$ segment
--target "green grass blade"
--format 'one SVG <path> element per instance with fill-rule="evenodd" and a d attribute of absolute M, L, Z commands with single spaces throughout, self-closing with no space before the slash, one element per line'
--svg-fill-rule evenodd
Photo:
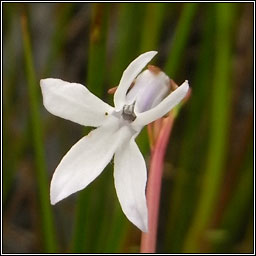
<path fill-rule="evenodd" d="M 185 234 L 189 226 L 198 193 L 197 189 L 198 185 L 198 178 L 200 174 L 200 164 L 204 161 L 199 161 L 204 159 L 206 143 L 198 138 L 198 131 L 200 131 L 200 135 L 205 134 L 204 123 L 204 118 L 210 110 L 206 107 L 202 111 L 202 106 L 206 106 L 208 101 L 207 96 L 209 91 L 212 86 L 212 74 L 213 62 L 214 50 L 212 46 L 212 42 L 214 39 L 214 21 L 213 16 L 214 14 L 212 6 L 205 6 L 204 12 L 206 21 L 204 25 L 202 41 L 197 62 L 197 66 L 195 72 L 195 77 L 190 81 L 192 88 L 192 96 L 188 103 L 188 118 L 185 126 L 186 128 L 184 132 L 179 162 L 179 169 L 174 181 L 174 188 L 171 194 L 170 203 L 170 212 L 165 244 L 166 250 L 175 253 L 180 253 L 183 245 Z M 195 154 L 198 160 L 195 162 Z"/>
<path fill-rule="evenodd" d="M 188 42 L 188 38 L 189 34 L 191 31 L 191 27 L 193 23 L 192 20 L 196 12 L 198 3 L 185 3 L 184 6 L 176 28 L 174 33 L 169 55 L 164 69 L 167 74 L 171 77 L 177 76 L 176 75 L 178 69 L 179 69 L 182 62 L 182 58 L 184 57 L 184 50 Z"/>
<path fill-rule="evenodd" d="M 242 168 L 238 183 L 227 206 L 222 219 L 219 230 L 223 232 L 223 239 L 217 240 L 215 243 L 214 253 L 233 253 L 232 249 L 232 245 L 237 243 L 240 239 L 241 235 L 244 231 L 244 227 L 250 222 L 250 217 L 253 212 L 253 149 L 253 143 L 252 145 L 253 138 L 251 138 L 251 144 L 250 142 L 248 153 Z"/>
<path fill-rule="evenodd" d="M 221 182 L 227 148 L 227 136 L 229 127 L 231 99 L 232 84 L 230 80 L 231 57 L 232 35 L 232 27 L 234 16 L 234 4 L 216 4 L 216 46 L 215 69 L 215 76 L 214 86 L 212 94 L 212 105 L 211 118 L 210 137 L 208 157 L 205 170 L 205 174 L 202 185 L 202 189 L 199 200 L 194 219 L 188 233 L 184 248 L 185 252 L 191 253 L 200 252 L 200 243 L 199 239 L 207 227 L 213 211 Z"/>
<path fill-rule="evenodd" d="M 87 85 L 88 89 L 92 91 L 96 95 L 99 97 L 102 97 L 104 93 L 104 87 L 106 75 L 106 45 L 108 26 L 108 22 L 109 4 L 95 3 L 92 8 L 92 18 L 90 32 L 89 58 L 88 62 L 87 81 Z"/>
<path fill-rule="evenodd" d="M 88 239 L 86 231 L 87 231 L 87 226 L 89 225 L 90 219 L 88 207 L 90 206 L 90 198 L 92 198 L 92 192 L 90 187 L 86 189 L 82 191 L 81 191 L 78 197 L 75 216 L 74 227 L 73 235 L 72 239 L 71 252 L 74 253 L 85 253 L 86 247 L 86 239 Z"/>
<path fill-rule="evenodd" d="M 36 171 L 36 175 L 38 187 L 38 195 L 40 207 L 41 222 L 41 226 L 45 249 L 45 252 L 51 253 L 56 252 L 57 248 L 57 244 L 55 235 L 55 231 L 52 212 L 51 210 L 49 198 L 49 187 L 47 173 L 46 169 L 45 160 L 43 141 L 42 125 L 40 120 L 39 107 L 39 100 L 38 96 L 39 88 L 39 81 L 37 81 L 33 63 L 32 49 L 30 39 L 27 22 L 27 17 L 24 12 L 21 17 L 21 21 L 25 62 L 25 66 L 27 78 L 29 98 L 30 103 L 32 131 L 33 131 L 32 138 L 34 148 Z"/>
<path fill-rule="evenodd" d="M 70 20 L 74 6 L 74 4 L 70 3 L 63 3 L 60 5 L 55 7 L 59 10 L 57 10 L 57 17 L 56 26 L 50 45 L 49 54 L 46 61 L 45 70 L 43 71 L 43 75 L 44 77 L 48 77 L 52 72 L 53 68 L 56 63 L 56 61 L 61 53 L 61 51 L 64 47 L 65 42 L 66 38 L 68 23 Z"/>
<path fill-rule="evenodd" d="M 145 8 L 145 3 L 123 3 L 119 5 L 117 21 L 117 31 L 115 43 L 115 50 L 111 66 L 110 72 L 110 81 L 113 85 L 113 87 L 118 85 L 119 81 L 124 70 L 132 60 L 136 58 L 138 54 L 140 44 L 141 32 L 141 24 L 143 20 Z"/>
<path fill-rule="evenodd" d="M 13 117 L 15 112 L 16 106 L 13 102 L 15 101 L 16 86 L 16 78 L 18 75 L 18 70 L 17 51 L 14 43 L 15 41 L 15 34 L 12 29 L 16 24 L 18 20 L 13 18 L 17 16 L 17 11 L 14 5 L 4 3 L 3 6 L 3 31 L 4 35 L 3 48 L 3 62 L 5 63 L 3 67 L 3 73 L 5 74 L 3 78 L 3 121 L 3 146 L 4 144 L 3 157 L 4 161 L 3 162 L 3 202 L 5 203 L 7 197 L 9 193 L 13 183 L 13 177 L 16 170 L 17 160 L 17 156 L 16 152 L 19 147 L 17 144 L 21 145 L 20 140 L 15 140 L 14 144 L 11 139 L 13 136 L 13 130 L 10 128 L 12 124 Z"/>
<path fill-rule="evenodd" d="M 141 53 L 148 51 L 157 50 L 163 28 L 164 28 L 163 23 L 167 6 L 166 5 L 165 3 L 148 3 L 146 6 L 145 17 L 143 23 L 142 33 L 141 40 L 141 47 L 140 49 Z"/>

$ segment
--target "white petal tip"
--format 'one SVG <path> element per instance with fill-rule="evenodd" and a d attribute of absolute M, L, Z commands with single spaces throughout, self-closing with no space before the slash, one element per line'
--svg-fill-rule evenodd
<path fill-rule="evenodd" d="M 48 85 L 52 85 L 52 82 L 55 82 L 53 81 L 58 79 L 48 78 L 44 78 L 46 79 L 41 79 L 40 82 L 40 86 L 43 92 L 44 92 L 44 89 L 46 89 Z"/>
<path fill-rule="evenodd" d="M 150 51 L 143 54 L 147 54 L 152 55 L 152 59 L 158 52 L 156 51 Z"/>
<path fill-rule="evenodd" d="M 44 84 L 46 79 L 41 79 L 40 82 L 40 83 L 41 88 Z"/>
<path fill-rule="evenodd" d="M 64 199 L 69 195 L 58 194 L 60 195 L 54 196 L 53 196 L 51 192 L 50 194 L 50 201 L 51 205 L 55 205 L 62 200 Z"/>
<path fill-rule="evenodd" d="M 63 195 L 63 191 L 57 189 L 58 186 L 55 184 L 57 183 L 52 181 L 50 187 L 50 201 L 51 205 L 55 205 L 56 204 L 67 196 Z"/>
<path fill-rule="evenodd" d="M 179 90 L 183 90 L 185 94 L 186 92 L 187 94 L 187 92 L 189 89 L 189 84 L 188 80 L 186 80 L 182 83 L 183 84 L 178 87 L 179 88 L 181 89 Z"/>
<path fill-rule="evenodd" d="M 148 227 L 147 226 L 143 226 L 141 229 L 142 232 L 147 233 L 148 231 Z"/>
<path fill-rule="evenodd" d="M 139 58 L 147 58 L 147 62 L 148 62 L 159 52 L 155 51 L 147 51 L 149 52 L 142 53 L 136 60 Z"/>
<path fill-rule="evenodd" d="M 41 86 L 46 86 L 48 83 L 48 85 L 51 84 L 49 83 L 54 84 L 54 81 L 56 85 L 56 82 L 66 82 L 62 80 L 57 78 L 43 78 L 45 79 L 40 79 L 40 86 L 43 87 Z"/>
<path fill-rule="evenodd" d="M 51 200 L 51 202 L 50 200 L 51 205 L 55 205 L 57 202 Z"/>
<path fill-rule="evenodd" d="M 185 80 L 183 84 L 186 84 L 189 88 L 189 81 L 187 80 Z"/>
<path fill-rule="evenodd" d="M 57 197 L 52 195 L 52 193 L 50 193 L 50 201 L 51 205 L 54 205 L 60 201 Z"/>
<path fill-rule="evenodd" d="M 146 233 L 148 232 L 148 227 L 147 220 L 141 219 L 144 217 L 140 216 L 133 216 L 133 218 L 129 218 L 132 216 L 128 216 L 126 213 L 127 218 L 139 229 L 143 232 Z"/>
<path fill-rule="evenodd" d="M 41 87 L 43 85 L 48 81 L 46 80 L 52 79 L 50 78 L 44 78 L 46 79 L 41 79 L 40 82 Z"/>
<path fill-rule="evenodd" d="M 58 202 L 54 200 L 55 199 L 50 198 L 50 201 L 51 205 L 54 205 Z"/>

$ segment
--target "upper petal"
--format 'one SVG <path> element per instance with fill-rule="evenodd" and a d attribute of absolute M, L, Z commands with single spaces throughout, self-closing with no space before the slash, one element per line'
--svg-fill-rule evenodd
<path fill-rule="evenodd" d="M 54 204 L 63 199 L 71 194 L 84 188 L 99 175 L 110 161 L 117 147 L 130 135 L 129 131 L 125 130 L 119 128 L 119 120 L 111 116 L 107 123 L 89 133 L 88 135 L 77 142 L 63 158 L 55 171 L 51 182 L 50 193 L 51 203 Z"/>
<path fill-rule="evenodd" d="M 123 211 L 129 220 L 141 230 L 144 232 L 147 232 L 148 226 L 148 217 L 146 199 L 145 192 L 147 176 L 146 167 L 144 159 L 140 151 L 133 138 L 129 142 L 118 149 L 115 155 L 114 160 L 114 178 L 115 186 L 117 194 L 119 200 Z"/>
<path fill-rule="evenodd" d="M 126 101 L 126 94 L 129 88 L 133 81 L 136 77 L 150 60 L 158 53 L 155 51 L 150 51 L 143 54 L 142 54 L 129 64 L 129 65 L 123 73 L 123 74 L 118 87 L 114 95 L 114 101 L 115 107 L 117 111 L 121 110 Z"/>
<path fill-rule="evenodd" d="M 43 97 L 43 102 L 46 109 L 51 113 L 55 115 L 72 121 L 86 126 L 91 126 L 96 127 L 100 125 L 106 120 L 108 116 L 113 110 L 113 108 L 94 95 L 84 86 L 80 84 L 76 83 L 70 83 L 60 79 L 48 78 L 40 81 Z"/>
<path fill-rule="evenodd" d="M 138 114 L 137 117 L 131 125 L 136 130 L 160 118 L 166 114 L 167 113 L 181 101 L 186 95 L 188 91 L 189 87 L 188 81 L 186 81 L 168 96 L 159 103 L 158 105 L 151 109 L 147 111 Z"/>

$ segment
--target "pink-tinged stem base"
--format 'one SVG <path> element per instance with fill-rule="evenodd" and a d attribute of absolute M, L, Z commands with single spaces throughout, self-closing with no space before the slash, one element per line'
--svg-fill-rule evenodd
<path fill-rule="evenodd" d="M 151 156 L 150 168 L 149 177 L 147 185 L 147 193 L 146 191 L 148 210 L 148 224 L 149 224 L 147 233 L 142 232 L 140 253 L 154 253 L 156 249 L 156 243 L 158 223 L 158 218 L 160 198 L 162 179 L 164 158 L 166 150 L 169 140 L 170 134 L 174 120 L 173 115 L 169 115 L 168 117 L 163 120 L 162 127 L 159 135 L 156 141 L 156 143 L 152 151 Z"/>

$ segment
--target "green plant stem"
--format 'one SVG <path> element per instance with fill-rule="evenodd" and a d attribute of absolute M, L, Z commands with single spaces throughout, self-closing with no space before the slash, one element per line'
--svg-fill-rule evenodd
<path fill-rule="evenodd" d="M 32 136 L 35 153 L 36 175 L 38 186 L 38 194 L 40 206 L 42 222 L 41 225 L 44 241 L 45 247 L 45 251 L 49 253 L 56 252 L 57 250 L 57 244 L 55 234 L 55 230 L 53 222 L 53 217 L 50 205 L 48 186 L 48 182 L 45 161 L 43 142 L 42 124 L 41 124 L 39 111 L 38 100 L 38 96 L 39 80 L 37 83 L 33 62 L 32 51 L 28 29 L 27 20 L 27 16 L 24 14 L 21 15 L 21 21 L 25 59 L 25 65 L 27 77 L 29 98 L 31 115 L 31 119 L 33 135 Z"/>
<path fill-rule="evenodd" d="M 187 236 L 184 249 L 185 253 L 193 253 L 200 252 L 200 246 L 203 242 L 204 233 L 209 223 L 216 201 L 221 181 L 226 154 L 227 146 L 227 136 L 229 127 L 231 90 L 230 71 L 230 67 L 231 36 L 231 27 L 233 19 L 233 10 L 231 9 L 232 5 L 222 3 L 220 4 L 216 4 L 216 48 L 215 71 L 215 85 L 213 89 L 211 124 L 208 158 L 205 170 L 206 170 L 202 184 L 202 189 L 195 215 Z"/>
<path fill-rule="evenodd" d="M 145 7 L 145 3 L 123 3 L 119 5 L 118 14 L 117 25 L 118 23 L 117 32 L 115 46 L 115 51 L 113 54 L 113 60 L 111 65 L 110 76 L 111 74 L 110 81 L 112 83 L 112 87 L 117 86 L 121 77 L 122 73 L 129 63 L 131 61 L 137 56 L 140 44 L 142 22 L 144 17 Z"/>
<path fill-rule="evenodd" d="M 104 92 L 104 88 L 106 64 L 106 43 L 108 27 L 109 5 L 101 3 L 95 3 L 92 7 L 92 16 L 90 32 L 89 57 L 88 63 L 87 80 L 87 86 L 93 93 L 99 97 L 102 97 Z"/>
<path fill-rule="evenodd" d="M 46 61 L 46 65 L 43 74 L 44 77 L 48 77 L 51 74 L 56 61 L 61 53 L 61 51 L 64 47 L 67 31 L 67 25 L 70 19 L 74 6 L 74 4 L 68 3 L 63 3 L 56 6 L 58 15 L 57 16 L 56 25 L 50 45 L 49 53 L 48 57 Z"/>
<path fill-rule="evenodd" d="M 148 3 L 146 6 L 146 11 L 144 20 L 143 24 L 141 40 L 141 50 L 140 48 L 141 53 L 148 51 L 157 50 L 160 39 L 161 34 L 163 27 L 163 23 L 165 15 L 166 7 L 166 3 Z"/>
<path fill-rule="evenodd" d="M 176 28 L 174 33 L 173 38 L 170 49 L 170 52 L 164 69 L 167 74 L 171 77 L 173 77 L 176 75 L 177 71 L 180 67 L 182 60 L 184 56 L 184 50 L 187 43 L 189 34 L 191 31 L 191 27 L 193 23 L 192 20 L 196 12 L 198 3 L 185 3 L 184 6 Z"/>
<path fill-rule="evenodd" d="M 78 197 L 75 215 L 74 228 L 72 240 L 71 251 L 73 253 L 84 253 L 86 249 L 86 243 L 87 235 L 86 230 L 87 232 L 87 227 L 90 223 L 88 206 L 90 205 L 90 198 L 92 197 L 92 193 L 91 188 L 88 188 L 82 191 L 81 191 Z"/>
<path fill-rule="evenodd" d="M 175 177 L 174 182 L 173 189 L 170 197 L 168 223 L 166 231 L 166 235 L 165 250 L 172 253 L 181 253 L 185 235 L 189 227 L 192 215 L 196 205 L 195 203 L 198 196 L 198 181 L 201 174 L 200 170 L 202 166 L 202 161 L 195 161 L 195 155 L 201 159 L 205 157 L 206 140 L 198 138 L 199 130 L 201 135 L 206 136 L 206 128 L 204 128 L 205 121 L 205 117 L 209 115 L 208 98 L 208 93 L 212 86 L 213 76 L 212 72 L 214 51 L 212 44 L 215 36 L 214 29 L 214 18 L 215 13 L 212 5 L 206 5 L 204 10 L 205 24 L 203 24 L 203 33 L 202 42 L 197 60 L 197 64 L 194 78 L 190 82 L 192 89 L 192 96 L 188 108 L 188 117 L 185 124 L 184 134 L 182 140 L 179 161 L 179 169 Z M 203 110 L 201 106 L 205 106 Z"/>
<path fill-rule="evenodd" d="M 28 89 L 30 106 L 30 110 L 32 129 L 32 138 L 34 149 L 35 158 L 35 162 L 36 168 L 35 168 L 38 187 L 38 193 L 40 208 L 41 226 L 45 249 L 45 252 L 52 253 L 57 251 L 57 244 L 55 235 L 55 231 L 52 212 L 50 206 L 49 196 L 48 181 L 47 173 L 46 169 L 45 160 L 43 141 L 42 126 L 40 119 L 39 109 L 38 102 L 39 102 L 38 97 L 39 81 L 37 81 L 34 68 L 33 61 L 31 45 L 28 29 L 27 21 L 27 17 L 25 13 L 22 13 L 21 17 L 21 21 L 23 41 L 25 64 L 26 73 L 27 77 Z"/>
<path fill-rule="evenodd" d="M 214 253 L 231 253 L 232 244 L 236 243 L 240 238 L 245 226 L 247 225 L 250 220 L 249 218 L 253 212 L 252 207 L 253 209 L 253 142 L 252 144 L 253 139 L 251 135 L 251 143 L 249 143 L 249 147 L 247 150 L 246 158 L 243 165 L 241 169 L 241 176 L 238 183 L 235 188 L 231 198 L 227 205 L 221 221 L 220 230 L 223 230 L 225 235 L 224 239 L 215 243 L 214 249 Z"/>

